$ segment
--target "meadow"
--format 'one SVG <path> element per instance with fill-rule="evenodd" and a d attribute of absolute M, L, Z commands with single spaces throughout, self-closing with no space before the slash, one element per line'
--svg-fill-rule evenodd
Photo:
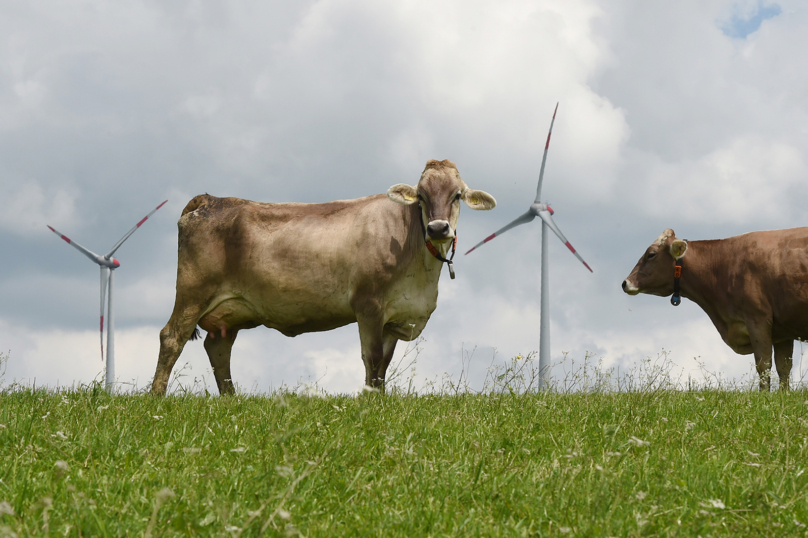
<path fill-rule="evenodd" d="M 394 385 L 387 394 L 325 395 L 313 390 L 278 390 L 270 395 L 207 396 L 199 391 L 178 391 L 163 399 L 144 394 L 109 394 L 98 384 L 64 390 L 45 390 L 11 384 L 0 389 L 0 536 L 448 536 L 792 536 L 808 534 L 808 391 L 762 394 L 748 390 L 674 385 L 655 368 L 632 372 L 618 384 L 588 372 L 571 386 L 558 381 L 550 391 L 533 391 L 530 356 L 492 372 L 492 383 L 478 393 L 451 381 L 421 392 Z"/>

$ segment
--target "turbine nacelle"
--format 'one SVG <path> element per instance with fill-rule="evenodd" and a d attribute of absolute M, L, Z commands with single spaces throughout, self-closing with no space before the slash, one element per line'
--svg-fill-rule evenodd
<path fill-rule="evenodd" d="M 554 210 L 547 204 L 539 203 L 541 202 L 536 202 L 530 206 L 530 211 L 534 216 L 539 216 L 540 212 L 544 211 L 549 212 L 552 216 L 554 214 Z"/>
<path fill-rule="evenodd" d="M 98 256 L 95 260 L 98 265 L 111 269 L 115 269 L 119 267 L 121 263 L 117 259 L 113 258 L 108 259 L 102 256 Z"/>

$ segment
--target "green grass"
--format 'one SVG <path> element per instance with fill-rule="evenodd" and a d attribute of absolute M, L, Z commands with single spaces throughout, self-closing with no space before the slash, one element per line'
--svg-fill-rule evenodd
<path fill-rule="evenodd" d="M 808 393 L 799 390 L 788 394 L 713 390 L 694 392 L 663 390 L 595 393 L 488 394 L 388 395 L 309 397 L 289 393 L 225 398 L 188 395 L 160 398 L 143 395 L 111 395 L 96 386 L 60 392 L 13 387 L 0 392 L 0 536 L 169 536 L 354 535 L 381 536 L 696 536 L 805 535 L 808 522 Z"/>

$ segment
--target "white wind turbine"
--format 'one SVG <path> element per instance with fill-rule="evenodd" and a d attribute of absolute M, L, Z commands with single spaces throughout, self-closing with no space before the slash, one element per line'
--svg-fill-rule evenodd
<path fill-rule="evenodd" d="M 100 303 L 100 323 L 101 357 L 104 358 L 103 339 L 105 305 L 107 309 L 107 354 L 105 384 L 105 389 L 111 392 L 115 378 L 114 353 L 114 329 L 113 306 L 113 271 L 120 266 L 119 261 L 112 257 L 117 250 L 147 219 L 165 204 L 167 200 L 159 205 L 140 221 L 120 239 L 106 255 L 100 256 L 73 241 L 49 225 L 48 228 L 69 244 L 81 252 L 100 267 L 101 298 Z"/>
<path fill-rule="evenodd" d="M 468 254 L 477 248 L 514 227 L 530 222 L 537 216 L 542 220 L 541 277 L 541 305 L 539 369 L 540 373 L 539 386 L 542 390 L 546 388 L 550 369 L 549 292 L 549 277 L 548 228 L 553 231 L 575 256 L 592 272 L 593 271 L 567 240 L 553 221 L 552 216 L 554 212 L 550 206 L 541 202 L 541 188 L 552 129 L 558 107 L 558 103 L 553 114 L 541 165 L 536 196 L 528 211 L 472 247 L 466 254 Z"/>

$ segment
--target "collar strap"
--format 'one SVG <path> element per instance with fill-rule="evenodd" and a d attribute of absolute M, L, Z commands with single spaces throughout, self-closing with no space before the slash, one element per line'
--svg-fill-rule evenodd
<path fill-rule="evenodd" d="M 444 258 L 430 240 L 426 240 L 426 246 L 431 255 L 443 263 L 447 263 L 451 279 L 455 279 L 455 274 L 452 261 L 455 254 L 457 241 L 457 236 L 455 230 L 455 236 L 452 243 L 451 255 L 449 259 Z M 426 228 L 424 224 L 422 207 L 419 201 L 419 219 L 424 237 L 426 237 Z"/>
<path fill-rule="evenodd" d="M 673 306 L 677 306 L 681 303 L 680 288 L 680 279 L 682 271 L 683 265 L 683 258 L 679 258 L 675 260 L 674 273 L 674 290 L 673 294 L 671 298 L 671 303 Z"/>

